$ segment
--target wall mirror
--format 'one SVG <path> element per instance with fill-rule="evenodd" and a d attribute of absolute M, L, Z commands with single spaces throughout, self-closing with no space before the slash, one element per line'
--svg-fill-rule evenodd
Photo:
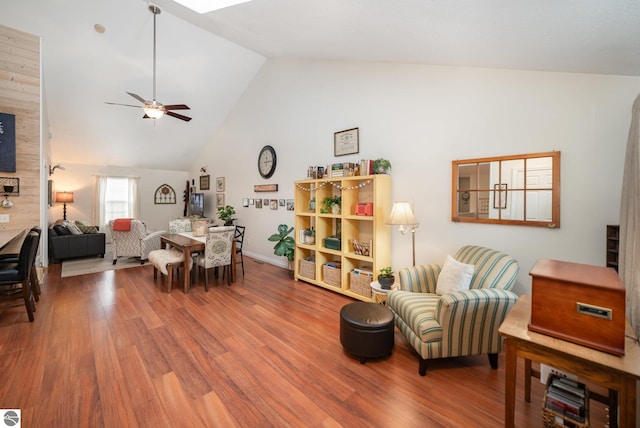
<path fill-rule="evenodd" d="M 458 160 L 452 162 L 452 220 L 456 222 L 466 222 L 517 225 L 560 228 L 560 152 L 550 152 L 474 159 Z"/>

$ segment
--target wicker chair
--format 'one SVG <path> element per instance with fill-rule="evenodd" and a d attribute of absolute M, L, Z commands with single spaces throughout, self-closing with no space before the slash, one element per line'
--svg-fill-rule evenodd
<path fill-rule="evenodd" d="M 496 369 L 502 341 L 497 330 L 511 308 L 517 302 L 517 296 L 509 290 L 513 287 L 519 270 L 517 261 L 505 253 L 479 246 L 466 246 L 459 249 L 453 258 L 462 263 L 475 266 L 468 290 L 453 292 L 441 295 L 436 294 L 436 287 L 442 267 L 434 264 L 410 267 L 399 271 L 400 289 L 389 292 L 387 302 L 388 306 L 395 314 L 395 324 L 420 356 L 419 375 L 424 376 L 427 370 L 427 361 L 431 359 L 483 354 L 488 354 L 491 367 Z"/>

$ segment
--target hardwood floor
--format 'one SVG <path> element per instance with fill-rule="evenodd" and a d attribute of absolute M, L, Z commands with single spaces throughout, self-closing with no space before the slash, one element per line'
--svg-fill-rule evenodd
<path fill-rule="evenodd" d="M 178 286 L 168 295 L 161 281 L 154 283 L 151 265 L 60 279 L 60 264 L 48 267 L 34 323 L 29 323 L 21 301 L 0 307 L 0 408 L 21 408 L 24 427 L 178 427 L 308 427 L 495 427 L 503 425 L 504 399 L 504 354 L 499 357 L 499 370 L 492 370 L 486 356 L 433 361 L 425 378 L 418 375 L 418 358 L 397 329 L 392 357 L 363 364 L 343 352 L 339 339 L 339 310 L 350 298 L 290 278 L 287 270 L 245 258 L 245 275 L 229 288 L 220 278 L 206 294 L 202 285 L 196 285 L 186 296 Z M 532 404 L 524 403 L 522 373 L 518 373 L 516 427 L 540 427 L 543 387 L 538 381 L 532 382 Z M 604 426 L 604 409 L 592 404 L 592 426 Z"/>

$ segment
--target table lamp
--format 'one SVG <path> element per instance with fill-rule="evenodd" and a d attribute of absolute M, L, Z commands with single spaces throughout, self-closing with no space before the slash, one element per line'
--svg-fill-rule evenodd
<path fill-rule="evenodd" d="M 415 266 L 415 230 L 419 225 L 419 224 L 414 214 L 410 203 L 405 201 L 398 201 L 394 203 L 387 225 L 400 225 L 399 230 L 402 234 L 406 234 L 410 229 L 412 233 L 413 266 Z"/>
<path fill-rule="evenodd" d="M 69 203 L 73 203 L 74 201 L 74 196 L 73 192 L 57 192 L 55 201 L 58 203 L 63 203 L 63 220 L 67 221 L 66 212 L 66 204 Z"/>

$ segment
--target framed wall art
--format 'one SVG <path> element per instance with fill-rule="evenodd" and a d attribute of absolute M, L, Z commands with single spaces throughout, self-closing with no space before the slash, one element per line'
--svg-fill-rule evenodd
<path fill-rule="evenodd" d="M 6 113 L 0 113 L 0 171 L 5 172 L 16 172 L 16 140 L 15 119 L 15 115 Z"/>
<path fill-rule="evenodd" d="M 334 134 L 334 156 L 340 156 L 359 153 L 359 128 L 353 128 L 347 130 L 336 132 Z"/>
<path fill-rule="evenodd" d="M 223 177 L 216 177 L 216 192 L 224 192 L 225 190 L 225 178 Z"/>
<path fill-rule="evenodd" d="M 208 175 L 203 175 L 201 176 L 200 177 L 200 190 L 209 190 L 210 188 L 210 176 Z"/>
<path fill-rule="evenodd" d="M 225 205 L 225 195 L 221 193 L 216 193 L 216 208 L 224 207 Z"/>

